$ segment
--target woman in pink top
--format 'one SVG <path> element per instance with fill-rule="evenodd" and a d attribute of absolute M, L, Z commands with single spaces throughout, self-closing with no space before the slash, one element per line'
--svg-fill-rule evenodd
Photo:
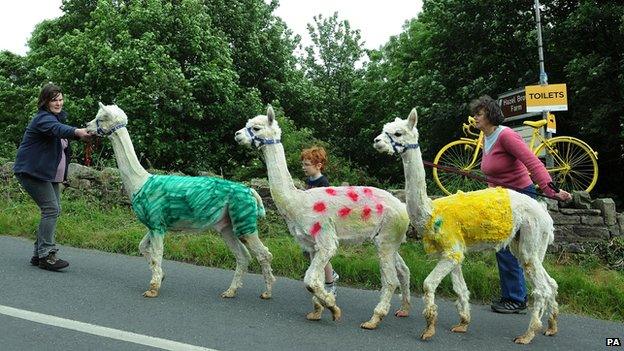
<path fill-rule="evenodd" d="M 508 185 L 513 188 L 522 189 L 530 196 L 535 197 L 535 187 L 533 183 L 537 183 L 545 194 L 563 201 L 569 200 L 571 196 L 568 192 L 558 189 L 552 182 L 551 178 L 543 164 L 533 153 L 524 142 L 521 136 L 511 129 L 500 125 L 503 121 L 504 117 L 498 103 L 489 96 L 485 95 L 471 102 L 470 109 L 476 120 L 476 126 L 485 134 L 481 169 L 486 177 L 496 183 Z M 501 313 L 526 313 L 526 286 L 523 271 L 516 259 L 506 247 L 496 253 L 499 272 L 501 292 L 501 299 L 491 305 L 493 311 Z M 495 186 L 491 182 L 488 186 Z"/>

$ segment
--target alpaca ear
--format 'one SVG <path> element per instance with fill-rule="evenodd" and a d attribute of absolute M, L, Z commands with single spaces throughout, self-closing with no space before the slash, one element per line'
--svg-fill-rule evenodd
<path fill-rule="evenodd" d="M 408 119 L 408 127 L 410 130 L 416 127 L 418 121 L 418 117 L 416 108 L 413 108 L 410 113 Z"/>
<path fill-rule="evenodd" d="M 268 105 L 267 114 L 269 125 L 272 125 L 274 121 L 275 117 L 274 111 L 271 105 Z"/>
<path fill-rule="evenodd" d="M 105 105 L 101 102 L 98 102 L 99 106 L 99 108 L 104 109 L 105 109 Z"/>

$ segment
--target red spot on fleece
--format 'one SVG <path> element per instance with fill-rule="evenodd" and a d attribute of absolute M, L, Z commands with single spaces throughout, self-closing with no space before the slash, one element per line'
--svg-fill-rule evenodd
<path fill-rule="evenodd" d="M 325 192 L 328 194 L 332 196 L 334 196 L 338 193 L 337 192 L 334 188 L 327 188 L 326 187 Z"/>
<path fill-rule="evenodd" d="M 325 211 L 326 210 L 326 206 L 324 202 L 318 201 L 320 202 L 316 202 L 313 206 L 313 210 L 316 212 L 321 213 Z"/>
<path fill-rule="evenodd" d="M 364 187 L 363 192 L 367 197 L 372 197 L 373 192 L 371 188 L 365 188 Z"/>
<path fill-rule="evenodd" d="M 352 201 L 357 202 L 359 197 L 357 193 L 352 189 L 349 189 L 346 194 Z"/>
<path fill-rule="evenodd" d="M 350 208 L 344 207 L 338 211 L 338 215 L 343 218 L 347 216 L 351 213 L 352 210 Z"/>
<path fill-rule="evenodd" d="M 370 218 L 372 209 L 368 206 L 365 206 L 362 211 L 362 219 L 366 220 Z"/>
<path fill-rule="evenodd" d="M 310 230 L 310 233 L 313 238 L 317 238 L 316 237 L 321 230 L 321 225 L 319 222 L 315 222 L 312 226 Z"/>
<path fill-rule="evenodd" d="M 379 203 L 376 206 L 376 211 L 378 215 L 381 215 L 382 214 L 384 209 L 383 204 Z"/>

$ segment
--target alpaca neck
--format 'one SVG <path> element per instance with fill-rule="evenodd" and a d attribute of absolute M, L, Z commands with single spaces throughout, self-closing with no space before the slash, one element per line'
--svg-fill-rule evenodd
<path fill-rule="evenodd" d="M 418 231 L 422 233 L 422 230 L 431 216 L 432 210 L 432 201 L 427 194 L 425 176 L 425 172 L 420 148 L 406 150 L 402 155 L 404 170 L 407 208 L 413 223 Z"/>
<path fill-rule="evenodd" d="M 137 158 L 128 132 L 126 128 L 119 129 L 109 136 L 112 142 L 114 152 L 116 160 L 121 176 L 122 181 L 127 194 L 131 197 L 133 193 L 140 189 L 148 178 L 149 174 L 140 164 Z"/>
<path fill-rule="evenodd" d="M 288 170 L 283 145 L 279 143 L 277 144 L 266 145 L 262 148 L 266 164 L 269 183 L 271 194 L 280 212 L 289 211 L 290 207 L 297 203 L 292 200 L 296 197 L 297 190 L 294 185 L 293 180 Z"/>

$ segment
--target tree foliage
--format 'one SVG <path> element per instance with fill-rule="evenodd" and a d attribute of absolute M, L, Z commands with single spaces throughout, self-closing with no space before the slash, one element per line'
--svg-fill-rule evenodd
<path fill-rule="evenodd" d="M 413 106 L 418 108 L 421 145 L 425 159 L 431 160 L 441 146 L 460 136 L 469 101 L 483 94 L 494 96 L 539 81 L 535 17 L 532 0 L 425 0 L 422 12 L 414 17 L 379 50 L 364 50 L 360 32 L 336 13 L 330 17 L 316 16 L 308 27 L 313 42 L 300 57 L 294 52 L 300 41 L 274 13 L 278 1 L 249 0 L 63 0 L 63 16 L 38 24 L 29 42 L 30 51 L 24 58 L 7 52 L 0 53 L 0 141 L 0 157 L 12 153 L 35 106 L 36 95 L 41 85 L 50 80 L 64 87 L 71 124 L 82 124 L 93 117 L 98 101 L 118 103 L 129 115 L 131 136 L 140 157 L 155 167 L 193 172 L 200 169 L 242 177 L 265 174 L 256 156 L 235 146 L 231 135 L 250 117 L 263 112 L 268 102 L 279 108 L 288 135 L 285 139 L 290 166 L 298 170 L 298 149 L 313 144 L 325 145 L 337 162 L 329 178 L 338 183 L 342 180 L 402 184 L 403 178 L 400 162 L 375 152 L 370 145 L 384 123 L 396 117 L 404 118 Z M 569 111 L 557 113 L 559 134 L 578 136 L 599 151 L 600 177 L 596 193 L 624 198 L 624 185 L 617 181 L 623 176 L 624 104 L 624 60 L 621 49 L 624 45 L 624 5 L 611 1 L 583 0 L 542 0 L 542 24 L 546 68 L 550 83 L 568 83 Z M 111 149 L 105 146 L 99 157 L 110 160 Z"/>

